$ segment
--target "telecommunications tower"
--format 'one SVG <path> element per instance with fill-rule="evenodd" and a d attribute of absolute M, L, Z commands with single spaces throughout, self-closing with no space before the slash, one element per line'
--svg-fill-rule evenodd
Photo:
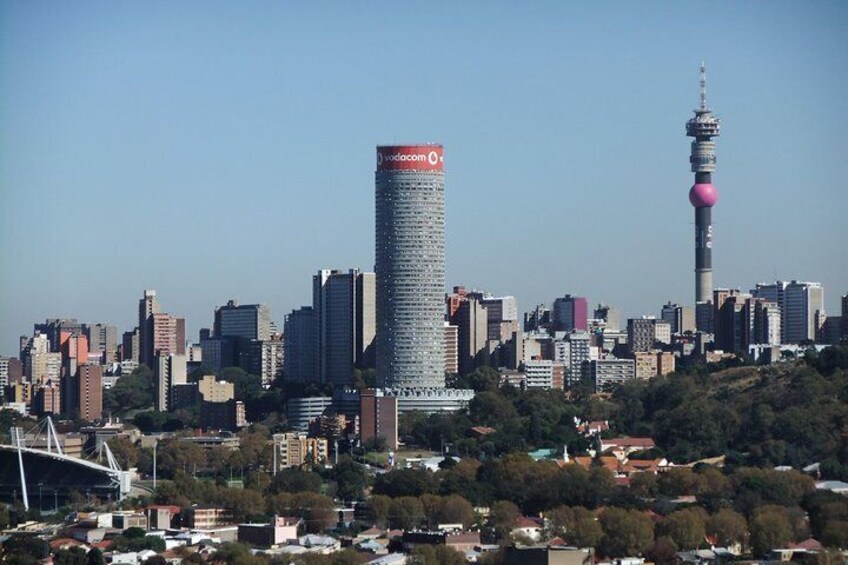
<path fill-rule="evenodd" d="M 716 163 L 715 142 L 711 139 L 720 135 L 720 121 L 707 106 L 706 97 L 706 73 L 705 66 L 702 62 L 700 70 L 700 107 L 694 110 L 695 116 L 686 122 L 686 135 L 692 137 L 690 159 L 691 171 L 695 173 L 695 182 L 689 193 L 689 200 L 695 208 L 695 286 L 696 304 L 705 304 L 712 301 L 713 282 L 712 277 L 712 239 L 713 233 L 711 217 L 711 210 L 718 200 L 718 193 L 712 182 L 712 174 L 715 170 Z"/>

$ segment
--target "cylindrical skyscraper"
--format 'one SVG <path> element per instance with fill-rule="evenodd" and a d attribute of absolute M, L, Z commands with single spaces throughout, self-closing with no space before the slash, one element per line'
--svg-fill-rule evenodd
<path fill-rule="evenodd" d="M 443 152 L 442 145 L 377 146 L 376 191 L 376 366 L 378 386 L 396 388 L 444 388 L 444 300 L 445 278 L 444 193 Z"/>
<path fill-rule="evenodd" d="M 720 135 L 720 120 L 714 116 L 706 103 L 706 70 L 702 62 L 700 84 L 700 107 L 694 110 L 695 116 L 686 122 L 686 135 L 693 138 L 690 156 L 691 171 L 695 173 L 695 183 L 690 190 L 689 199 L 695 210 L 695 240 L 696 304 L 711 302 L 713 289 L 711 252 L 713 231 L 711 221 L 711 209 L 718 199 L 717 191 L 713 185 L 711 176 L 715 169 L 716 162 L 715 143 L 711 139 Z"/>

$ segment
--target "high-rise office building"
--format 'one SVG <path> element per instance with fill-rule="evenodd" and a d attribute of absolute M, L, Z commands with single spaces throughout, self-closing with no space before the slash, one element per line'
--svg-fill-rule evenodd
<path fill-rule="evenodd" d="M 147 357 L 155 360 L 156 356 L 185 355 L 185 319 L 158 312 L 147 318 L 147 324 L 149 329 L 147 345 Z"/>
<path fill-rule="evenodd" d="M 695 182 L 689 193 L 689 199 L 695 210 L 695 264 L 696 280 L 695 299 L 696 303 L 710 301 L 713 281 L 711 255 L 713 243 L 713 231 L 711 219 L 711 209 L 718 201 L 718 193 L 712 182 L 712 174 L 716 168 L 715 142 L 711 139 L 720 135 L 720 121 L 707 106 L 706 95 L 706 70 L 702 62 L 700 80 L 700 106 L 694 110 L 695 116 L 686 122 L 686 135 L 695 139 L 691 142 L 690 163 L 691 170 L 695 175 Z"/>
<path fill-rule="evenodd" d="M 88 339 L 90 353 L 99 353 L 101 357 L 100 362 L 108 364 L 116 361 L 117 339 L 117 329 L 114 325 L 99 324 L 83 324 L 83 331 Z"/>
<path fill-rule="evenodd" d="M 386 395 L 381 389 L 365 389 L 360 392 L 360 437 L 364 443 L 381 437 L 385 439 L 387 449 L 398 449 L 398 420 L 397 397 Z"/>
<path fill-rule="evenodd" d="M 826 318 L 824 308 L 824 291 L 820 282 L 805 282 L 793 280 L 791 281 L 777 281 L 773 283 L 759 283 L 751 292 L 756 297 L 771 302 L 776 303 L 780 310 L 781 318 L 781 338 L 783 343 L 799 343 L 806 340 L 816 340 L 821 326 Z"/>
<path fill-rule="evenodd" d="M 464 375 L 471 373 L 478 367 L 488 364 L 488 316 L 487 309 L 476 294 L 466 294 L 450 322 L 457 327 L 458 341 L 458 356 L 459 374 Z"/>
<path fill-rule="evenodd" d="M 498 345 L 504 344 L 511 339 L 514 333 L 520 329 L 518 311 L 516 299 L 512 296 L 505 296 L 497 297 L 484 295 L 480 298 L 480 302 L 486 309 L 487 314 L 488 340 L 494 342 Z"/>
<path fill-rule="evenodd" d="M 555 299 L 552 310 L 553 314 L 553 321 L 555 329 L 559 331 L 587 331 L 588 327 L 588 307 L 586 298 L 568 294 L 563 297 Z"/>
<path fill-rule="evenodd" d="M 551 323 L 551 312 L 545 304 L 538 304 L 532 311 L 524 313 L 524 331 L 528 332 L 535 331 L 540 331 L 547 330 Z"/>
<path fill-rule="evenodd" d="M 154 409 L 158 411 L 166 411 L 170 409 L 172 398 L 172 390 L 175 386 L 187 383 L 187 368 L 185 355 L 169 354 L 158 354 L 154 366 Z"/>
<path fill-rule="evenodd" d="M 772 302 L 757 298 L 751 298 L 747 306 L 746 313 L 754 318 L 748 323 L 751 330 L 751 338 L 748 344 L 780 345 L 782 341 L 781 333 L 782 329 L 782 317 L 780 308 L 776 302 Z"/>
<path fill-rule="evenodd" d="M 62 331 L 60 335 L 60 348 L 62 359 L 63 370 L 66 375 L 75 375 L 79 366 L 83 365 L 88 363 L 89 346 L 88 341 L 84 334 Z"/>
<path fill-rule="evenodd" d="M 76 381 L 77 390 L 75 392 L 77 396 L 77 400 L 76 405 L 78 409 L 80 419 L 88 421 L 94 421 L 102 418 L 102 369 L 100 365 L 83 365 L 79 367 L 79 375 Z"/>
<path fill-rule="evenodd" d="M 784 295 L 784 302 L 781 309 L 785 325 L 784 343 L 798 343 L 809 340 L 816 340 L 826 317 L 824 309 L 824 292 L 821 283 L 815 282 L 803 282 L 794 280 L 785 286 Z"/>
<path fill-rule="evenodd" d="M 26 360 L 25 372 L 30 378 L 32 383 L 43 383 L 50 381 L 58 383 L 62 373 L 62 354 L 58 352 L 46 352 L 44 353 L 32 353 L 26 356 Z"/>
<path fill-rule="evenodd" d="M 316 316 L 318 367 L 320 381 L 340 386 L 349 386 L 354 368 L 372 368 L 374 364 L 374 341 L 376 332 L 375 273 L 361 273 L 358 269 L 352 269 L 347 272 L 336 270 L 322 270 L 313 276 L 313 310 Z"/>
<path fill-rule="evenodd" d="M 443 152 L 441 145 L 404 145 L 377 147 L 376 188 L 376 249 L 375 258 L 377 306 L 376 363 L 378 385 L 385 387 L 444 388 L 444 350 L 443 307 L 445 281 L 444 194 Z"/>
<path fill-rule="evenodd" d="M 124 332 L 122 337 L 121 356 L 121 361 L 132 361 L 139 364 L 141 355 L 140 348 L 140 337 L 141 331 L 137 327 L 130 331 Z"/>
<path fill-rule="evenodd" d="M 284 326 L 284 373 L 286 381 L 303 383 L 318 382 L 317 357 L 317 345 L 316 316 L 312 307 L 305 306 L 286 315 Z M 204 349 L 204 359 L 206 354 Z"/>
<path fill-rule="evenodd" d="M 9 357 L 0 355 L 0 390 L 4 390 L 9 383 Z"/>
<path fill-rule="evenodd" d="M 669 302 L 661 308 L 661 318 L 669 322 L 671 333 L 676 335 L 695 331 L 695 314 L 692 308 Z"/>
<path fill-rule="evenodd" d="M 153 328 L 149 321 L 153 314 L 159 312 L 159 305 L 156 296 L 156 290 L 144 290 L 143 297 L 139 300 L 138 313 L 139 345 L 139 363 L 143 363 L 152 368 L 154 360 L 153 343 Z"/>
<path fill-rule="evenodd" d="M 752 308 L 746 307 L 753 295 L 741 292 L 737 289 L 717 289 L 713 292 L 715 308 L 714 324 L 715 330 L 715 345 L 718 349 L 731 353 L 746 353 L 750 339 L 753 320 L 753 316 L 746 315 Z"/>
<path fill-rule="evenodd" d="M 214 318 L 214 337 L 222 337 L 239 338 L 249 340 L 271 340 L 272 324 L 268 307 L 262 304 L 238 305 L 236 301 L 230 299 L 227 304 L 216 309 Z"/>
<path fill-rule="evenodd" d="M 841 300 L 841 339 L 848 342 L 848 293 L 842 295 Z"/>
<path fill-rule="evenodd" d="M 621 330 L 621 322 L 620 313 L 618 309 L 608 305 L 600 303 L 594 311 L 594 319 L 604 321 L 606 330 L 615 332 Z"/>
<path fill-rule="evenodd" d="M 275 327 L 272 321 L 268 307 L 262 304 L 239 305 L 236 301 L 230 300 L 227 304 L 216 309 L 214 318 L 213 337 L 206 331 L 200 336 L 203 364 L 213 370 L 218 370 L 232 366 L 237 366 L 249 373 L 261 376 L 263 385 L 269 385 L 276 377 L 276 368 L 272 360 L 265 359 L 268 352 L 263 345 L 271 342 L 275 336 Z M 283 346 L 278 341 L 270 349 L 278 345 Z"/>
<path fill-rule="evenodd" d="M 48 319 L 42 324 L 34 324 L 34 335 L 44 334 L 49 342 L 49 351 L 56 352 L 60 351 L 61 345 L 61 334 L 64 333 L 71 335 L 83 334 L 83 325 L 79 323 L 77 319 L 71 319 Z"/>
<path fill-rule="evenodd" d="M 628 320 L 627 329 L 627 340 L 630 353 L 649 351 L 654 349 L 671 343 L 671 325 L 667 320 L 657 319 L 651 316 Z"/>

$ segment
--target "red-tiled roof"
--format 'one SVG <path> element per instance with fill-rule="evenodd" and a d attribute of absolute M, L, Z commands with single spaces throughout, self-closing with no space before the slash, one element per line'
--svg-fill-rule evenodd
<path fill-rule="evenodd" d="M 86 545 L 82 542 L 78 540 L 71 538 L 64 537 L 62 538 L 57 538 L 49 542 L 49 546 L 51 550 L 59 549 L 69 547 L 76 547 Z"/>
<path fill-rule="evenodd" d="M 538 519 L 523 516 L 516 519 L 514 528 L 540 528 L 541 526 Z"/>
<path fill-rule="evenodd" d="M 454 534 L 449 534 L 446 538 L 446 545 L 459 544 L 466 544 L 470 543 L 479 544 L 481 543 L 480 532 L 462 532 Z"/>
<path fill-rule="evenodd" d="M 813 538 L 809 538 L 796 544 L 789 543 L 787 548 L 794 549 L 801 549 L 809 551 L 819 551 L 823 549 L 823 545 L 817 540 Z"/>

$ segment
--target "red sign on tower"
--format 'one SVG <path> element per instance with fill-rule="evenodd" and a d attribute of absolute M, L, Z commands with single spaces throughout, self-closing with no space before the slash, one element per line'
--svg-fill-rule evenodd
<path fill-rule="evenodd" d="M 443 171 L 443 147 L 439 145 L 406 145 L 402 146 L 377 146 L 377 171 L 408 170 L 433 171 Z"/>

